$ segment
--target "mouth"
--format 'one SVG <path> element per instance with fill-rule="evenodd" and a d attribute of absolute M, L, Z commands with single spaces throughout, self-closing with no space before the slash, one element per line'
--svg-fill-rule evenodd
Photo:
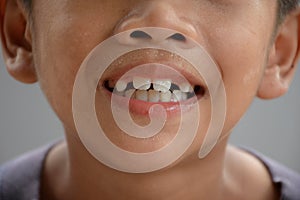
<path fill-rule="evenodd" d="M 152 105 L 157 104 L 163 105 L 168 114 L 175 113 L 184 108 L 185 111 L 189 110 L 193 104 L 207 95 L 208 91 L 201 77 L 188 62 L 182 59 L 168 53 L 159 52 L 160 57 L 155 52 L 156 56 L 151 55 L 151 51 L 147 51 L 148 58 L 143 56 L 140 60 L 136 54 L 134 60 L 132 55 L 125 55 L 124 58 L 120 58 L 111 65 L 112 71 L 107 73 L 108 75 L 103 76 L 104 78 L 100 80 L 99 84 L 110 96 L 114 94 L 120 99 L 120 104 L 124 104 L 124 100 L 129 100 L 130 110 L 137 114 L 147 115 L 149 110 Z M 168 58 L 170 55 L 172 59 Z M 154 57 L 156 59 L 150 59 Z"/>
<path fill-rule="evenodd" d="M 130 82 L 128 82 L 121 80 L 115 83 L 113 80 L 104 80 L 103 87 L 109 92 L 119 96 L 137 100 L 146 102 L 159 103 L 172 103 L 188 101 L 190 98 L 196 97 L 199 99 L 204 96 L 205 92 L 205 88 L 200 85 L 196 85 L 192 86 L 187 83 L 178 84 L 174 82 L 170 79 L 156 79 L 152 80 L 148 77 L 133 77 L 133 80 Z"/>

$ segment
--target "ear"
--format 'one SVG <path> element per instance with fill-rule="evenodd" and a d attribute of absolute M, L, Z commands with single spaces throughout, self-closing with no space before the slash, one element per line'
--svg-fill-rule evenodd
<path fill-rule="evenodd" d="M 10 74 L 16 79 L 22 82 L 27 83 L 33 83 L 37 81 L 37 77 L 33 63 L 32 52 L 30 27 L 29 16 L 23 4 L 18 0 L 1 0 L 1 28 L 2 50 L 7 69 Z"/>
<path fill-rule="evenodd" d="M 258 90 L 257 96 L 263 99 L 272 99 L 283 95 L 287 92 L 291 82 L 296 70 L 297 62 L 299 60 L 300 46 L 300 9 L 298 8 L 290 14 L 289 14 L 280 26 L 277 33 L 273 44 L 271 48 L 269 57 L 263 78 L 260 86 Z"/>

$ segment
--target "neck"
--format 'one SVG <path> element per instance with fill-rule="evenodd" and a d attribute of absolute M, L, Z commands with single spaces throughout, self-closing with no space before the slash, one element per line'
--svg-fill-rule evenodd
<path fill-rule="evenodd" d="M 200 160 L 197 156 L 197 152 L 185 158 L 178 163 L 165 169 L 156 172 L 141 174 L 135 174 L 123 173 L 112 169 L 105 166 L 92 157 L 87 151 L 79 140 L 72 135 L 68 134 L 67 141 L 68 145 L 62 145 L 51 153 L 53 160 L 47 162 L 54 166 L 56 162 L 57 165 L 64 166 L 63 169 L 58 167 L 49 167 L 49 172 L 44 172 L 47 174 L 55 174 L 55 176 L 46 176 L 44 182 L 50 183 L 56 187 L 44 189 L 53 192 L 45 193 L 45 196 L 50 196 L 54 199 L 118 199 L 122 196 L 122 199 L 208 199 L 220 199 L 225 191 L 226 182 L 224 174 L 226 174 L 224 164 L 227 139 L 220 142 L 206 158 Z M 55 158 L 55 154 L 60 156 Z M 48 159 L 51 159 L 51 154 Z"/>

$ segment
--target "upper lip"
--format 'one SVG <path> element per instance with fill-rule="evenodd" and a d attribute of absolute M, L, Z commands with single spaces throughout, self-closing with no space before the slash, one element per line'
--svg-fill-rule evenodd
<path fill-rule="evenodd" d="M 116 60 L 109 66 L 107 71 L 103 75 L 100 80 L 100 82 L 103 86 L 103 82 L 109 80 L 113 80 L 116 82 L 127 72 L 132 69 L 138 66 L 151 63 L 157 63 L 165 65 L 170 67 L 175 70 L 180 74 L 193 86 L 199 85 L 207 91 L 207 88 L 205 83 L 201 76 L 192 65 L 185 60 L 179 57 L 173 58 L 169 52 L 164 52 L 164 56 L 159 56 L 153 57 L 155 56 L 147 55 L 145 51 L 143 56 L 135 56 L 141 58 L 136 59 L 132 59 L 135 55 L 140 54 L 142 50 L 137 50 L 137 52 L 133 52 L 126 55 Z M 172 77 L 164 77 L 168 78 L 172 80 Z"/>

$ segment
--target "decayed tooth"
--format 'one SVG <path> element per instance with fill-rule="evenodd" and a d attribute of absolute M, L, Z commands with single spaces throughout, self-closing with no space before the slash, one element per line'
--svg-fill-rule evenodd
<path fill-rule="evenodd" d="M 135 90 L 133 89 L 128 89 L 130 90 L 126 90 L 124 96 L 128 98 L 135 98 Z"/>
<path fill-rule="evenodd" d="M 118 92 L 121 92 L 125 91 L 126 87 L 127 87 L 127 83 L 125 81 L 119 80 L 116 84 L 116 88 Z"/>
<path fill-rule="evenodd" d="M 165 92 L 161 92 L 160 95 L 160 101 L 163 102 L 170 102 L 171 101 L 172 93 L 169 91 Z"/>
<path fill-rule="evenodd" d="M 149 102 L 159 102 L 160 98 L 160 93 L 157 91 L 153 90 L 149 90 L 148 92 L 148 96 Z"/>
<path fill-rule="evenodd" d="M 183 92 L 187 93 L 188 92 L 192 92 L 193 89 L 192 88 L 190 84 L 188 83 L 183 83 L 179 85 L 180 90 Z"/>
<path fill-rule="evenodd" d="M 171 80 L 154 80 L 153 82 L 153 86 L 154 90 L 162 92 L 167 92 L 171 87 Z"/>
<path fill-rule="evenodd" d="M 183 100 L 182 99 L 182 92 L 179 90 L 175 90 L 173 91 L 174 99 L 175 102 Z"/>
<path fill-rule="evenodd" d="M 135 89 L 142 90 L 148 90 L 151 86 L 151 79 L 139 77 L 134 77 L 133 80 L 133 85 Z"/>
<path fill-rule="evenodd" d="M 137 90 L 136 93 L 136 99 L 143 101 L 148 101 L 148 92 L 144 90 Z"/>

